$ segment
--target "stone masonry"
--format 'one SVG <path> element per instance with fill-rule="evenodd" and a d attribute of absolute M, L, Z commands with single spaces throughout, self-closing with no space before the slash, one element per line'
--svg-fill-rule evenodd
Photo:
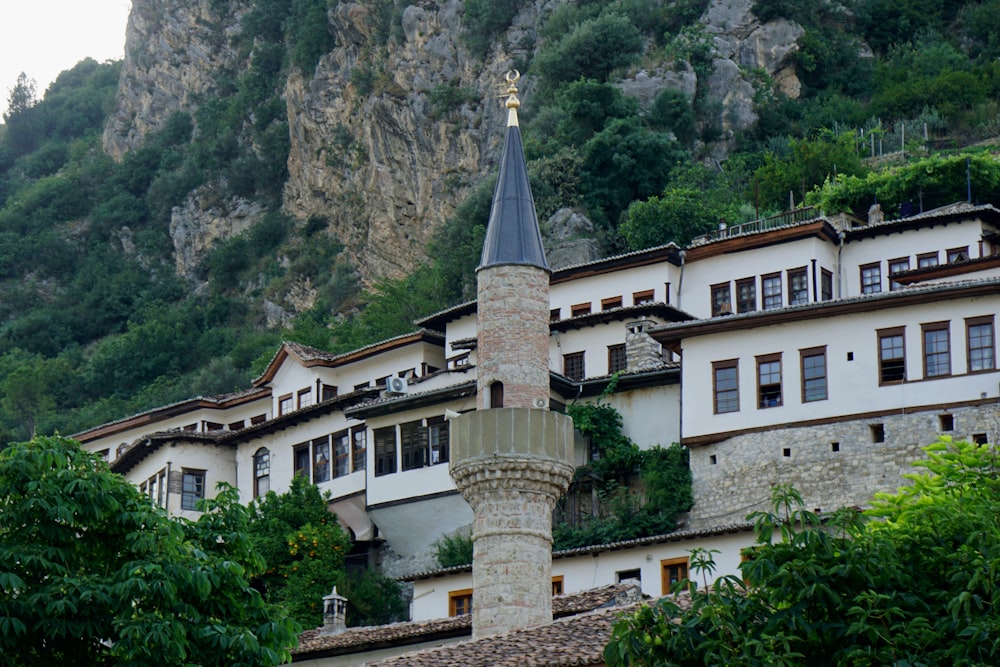
<path fill-rule="evenodd" d="M 769 509 L 771 488 L 777 484 L 791 484 L 801 492 L 808 509 L 831 512 L 842 506 L 866 506 L 875 492 L 891 492 L 907 482 L 902 474 L 919 471 L 910 465 L 924 456 L 921 448 L 933 442 L 939 434 L 959 439 L 989 438 L 993 442 L 1000 431 L 1000 405 L 995 404 L 886 416 L 804 427 L 791 427 L 736 436 L 714 444 L 693 448 L 690 456 L 695 504 L 689 518 L 690 528 L 703 528 L 743 520 L 750 512 Z"/>

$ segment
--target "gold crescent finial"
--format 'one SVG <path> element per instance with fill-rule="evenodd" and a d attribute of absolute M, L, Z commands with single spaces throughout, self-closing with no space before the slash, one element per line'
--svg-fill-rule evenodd
<path fill-rule="evenodd" d="M 520 72 L 517 70 L 511 70 L 506 73 L 505 78 L 507 83 L 507 87 L 505 107 L 508 109 L 508 126 L 518 126 L 517 110 L 520 106 L 520 102 L 517 96 L 518 91 L 516 84 L 520 77 Z"/>

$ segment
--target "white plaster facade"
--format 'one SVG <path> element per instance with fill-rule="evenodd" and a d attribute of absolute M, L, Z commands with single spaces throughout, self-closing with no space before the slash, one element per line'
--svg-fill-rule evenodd
<path fill-rule="evenodd" d="M 693 527 L 708 528 L 737 520 L 746 497 L 761 495 L 746 483 L 756 461 L 801 480 L 818 479 L 832 462 L 807 447 L 829 447 L 841 437 L 844 454 L 859 452 L 874 425 L 883 424 L 890 442 L 897 426 L 908 434 L 897 450 L 852 459 L 883 476 L 888 489 L 897 485 L 899 468 L 918 453 L 919 431 L 947 414 L 956 414 L 956 435 L 997 438 L 991 411 L 1000 400 L 996 314 L 1000 309 L 1000 211 L 990 206 L 959 205 L 902 220 L 869 225 L 844 217 L 819 217 L 769 229 L 729 229 L 682 248 L 666 246 L 560 270 L 552 275 L 549 353 L 552 407 L 597 399 L 610 380 L 608 347 L 625 343 L 629 324 L 650 322 L 649 366 L 624 372 L 607 401 L 621 412 L 627 434 L 642 447 L 679 442 L 690 447 L 696 495 Z M 147 489 L 162 472 L 205 471 L 204 494 L 211 496 L 218 480 L 237 485 L 245 502 L 253 498 L 257 474 L 254 455 L 268 450 L 268 489 L 285 491 L 299 466 L 331 496 L 331 506 L 359 541 L 383 539 L 399 558 L 392 572 L 403 575 L 430 569 L 433 540 L 470 523 L 472 514 L 449 478 L 445 442 L 438 439 L 435 460 L 431 432 L 447 433 L 446 415 L 475 409 L 476 303 L 466 303 L 421 320 L 422 331 L 337 356 L 290 343 L 281 347 L 266 372 L 245 393 L 194 399 L 96 427 L 75 436 L 92 452 L 107 451 L 112 467 Z M 608 552 L 562 572 L 566 592 L 613 581 L 625 555 Z M 826 399 L 803 401 L 802 350 L 823 348 Z M 903 380 L 880 381 L 880 332 L 898 329 L 904 352 Z M 738 411 L 717 411 L 713 363 L 736 360 Z M 757 360 L 776 357 L 780 362 L 780 402 L 760 408 Z M 947 373 L 927 378 L 924 331 L 945 324 Z M 180 515 L 181 478 L 165 473 L 163 504 Z M 720 573 L 735 573 L 740 545 L 720 538 Z M 763 276 L 779 276 L 780 305 L 764 310 Z M 791 274 L 806 269 L 806 299 L 799 305 L 790 304 Z M 728 284 L 731 314 L 713 315 L 713 286 Z M 740 312 L 737 283 L 753 277 L 754 312 Z M 878 293 L 862 295 L 862 266 L 879 265 Z M 414 615 L 441 615 L 433 595 L 415 594 Z M 565 354 L 584 352 L 583 377 L 565 378 Z M 350 437 L 345 467 L 336 475 L 335 435 Z M 396 435 L 387 458 L 375 452 L 375 431 Z M 904 257 L 910 265 L 890 291 L 889 261 Z M 386 395 L 376 383 L 390 377 L 408 380 L 404 392 Z M 411 456 L 424 445 L 404 445 L 404 426 L 426 440 L 425 455 Z M 329 444 L 329 475 L 317 467 L 317 442 Z M 969 369 L 970 350 L 992 355 L 987 366 Z M 857 472 L 846 455 L 836 469 L 846 479 Z M 937 252 L 939 266 L 919 268 L 918 257 Z M 837 498 L 835 489 L 821 493 L 824 510 Z M 969 253 L 948 263 L 948 251 L 964 247 Z M 905 424 L 887 419 L 896 412 L 914 416 Z M 715 543 L 698 537 L 682 548 Z M 646 588 L 645 554 L 638 561 Z M 970 343 L 970 325 L 982 336 Z M 858 491 L 842 494 L 853 503 Z M 932 427 L 921 440 L 933 440 Z"/>

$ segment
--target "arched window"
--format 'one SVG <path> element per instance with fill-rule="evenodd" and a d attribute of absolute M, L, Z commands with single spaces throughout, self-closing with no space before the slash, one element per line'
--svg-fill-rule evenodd
<path fill-rule="evenodd" d="M 270 454 L 268 448 L 260 448 L 254 455 L 254 498 L 265 495 L 269 490 L 270 458 Z"/>
<path fill-rule="evenodd" d="M 499 381 L 495 381 L 490 386 L 490 408 L 502 408 L 503 406 L 504 397 L 503 392 L 504 392 L 503 383 Z"/>

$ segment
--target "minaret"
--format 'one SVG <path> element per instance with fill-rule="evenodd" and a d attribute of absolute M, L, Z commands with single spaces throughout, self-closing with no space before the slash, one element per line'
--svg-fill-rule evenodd
<path fill-rule="evenodd" d="M 505 143 L 480 265 L 477 270 L 478 297 L 477 334 L 477 411 L 465 414 L 451 423 L 451 476 L 474 512 L 473 541 L 473 638 L 478 638 L 551 622 L 551 516 L 556 501 L 565 491 L 573 475 L 573 424 L 569 416 L 549 411 L 549 275 L 528 178 L 518 124 L 517 71 L 507 74 L 507 99 L 508 119 Z"/>

